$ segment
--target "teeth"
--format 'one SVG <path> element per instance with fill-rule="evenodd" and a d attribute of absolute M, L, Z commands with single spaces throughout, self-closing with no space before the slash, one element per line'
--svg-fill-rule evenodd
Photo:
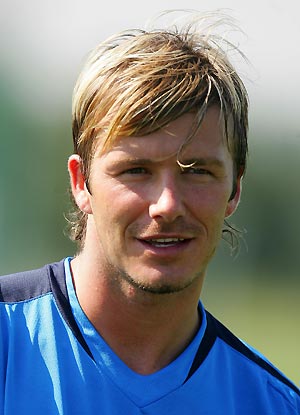
<path fill-rule="evenodd" d="M 181 241 L 185 241 L 184 240 L 183 238 L 160 238 L 158 239 L 152 239 L 151 242 L 164 243 L 172 243 Z"/>
<path fill-rule="evenodd" d="M 175 245 L 180 242 L 184 241 L 186 239 L 182 238 L 156 238 L 158 239 L 153 239 L 146 241 L 150 244 L 154 246 L 161 247 L 167 247 Z"/>

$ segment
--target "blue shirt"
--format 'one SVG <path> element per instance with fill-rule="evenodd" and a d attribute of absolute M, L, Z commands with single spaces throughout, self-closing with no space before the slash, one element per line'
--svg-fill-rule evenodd
<path fill-rule="evenodd" d="M 91 324 L 78 303 L 70 275 L 69 260 L 44 266 L 42 269 L 6 276 L 0 278 L 0 415 L 35 414 L 93 415 L 138 414 L 157 415 L 161 414 L 238 415 L 300 415 L 300 394 L 298 389 L 261 355 L 242 342 L 236 337 L 199 304 L 199 311 L 202 315 L 202 324 L 194 339 L 178 358 L 162 370 L 147 376 L 135 373 L 122 362 Z"/>

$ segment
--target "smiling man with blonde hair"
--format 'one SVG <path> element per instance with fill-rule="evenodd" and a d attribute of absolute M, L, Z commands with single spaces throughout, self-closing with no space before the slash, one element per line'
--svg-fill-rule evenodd
<path fill-rule="evenodd" d="M 208 18 L 192 15 L 188 23 L 180 28 L 127 31 L 113 36 L 99 45 L 90 55 L 75 87 L 73 102 L 73 126 L 74 154 L 70 156 L 68 166 L 72 193 L 76 208 L 72 218 L 71 236 L 78 244 L 78 255 L 40 269 L 0 278 L 0 380 L 0 414 L 124 414 L 297 415 L 300 410 L 299 390 L 260 354 L 238 339 L 206 310 L 199 300 L 207 267 L 224 233 L 231 234 L 231 243 L 235 242 L 234 232 L 225 220 L 236 211 L 240 198 L 242 178 L 246 167 L 248 116 L 248 100 L 245 88 L 213 30 L 222 22 L 215 19 L 212 25 L 207 24 Z"/>

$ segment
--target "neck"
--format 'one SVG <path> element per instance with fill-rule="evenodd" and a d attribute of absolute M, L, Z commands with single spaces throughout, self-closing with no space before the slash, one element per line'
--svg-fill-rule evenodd
<path fill-rule="evenodd" d="M 200 324 L 198 310 L 198 304 L 203 278 L 181 292 L 169 294 L 157 294 L 147 293 L 138 288 L 129 285 L 120 287 L 114 279 L 106 277 L 105 272 L 101 267 L 93 265 L 93 261 L 83 252 L 71 262 L 72 273 L 76 292 L 80 305 L 91 322 L 104 339 L 125 364 L 137 373 L 150 374 L 164 367 L 174 360 L 188 345 L 196 334 Z"/>

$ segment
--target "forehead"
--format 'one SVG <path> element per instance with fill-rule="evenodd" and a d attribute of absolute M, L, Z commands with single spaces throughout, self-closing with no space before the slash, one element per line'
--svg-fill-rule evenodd
<path fill-rule="evenodd" d="M 146 158 L 155 161 L 163 160 L 174 156 L 185 159 L 190 159 L 194 156 L 209 157 L 211 156 L 218 157 L 230 156 L 224 133 L 223 124 L 219 108 L 216 106 L 208 109 L 199 129 L 186 146 L 186 141 L 190 134 L 195 124 L 195 119 L 196 115 L 193 113 L 187 113 L 172 121 L 161 129 L 146 135 L 142 136 L 118 137 L 110 149 L 101 155 L 101 142 L 95 153 L 96 157 L 102 157 L 110 159 L 115 157 L 130 156 L 134 158 Z"/>

